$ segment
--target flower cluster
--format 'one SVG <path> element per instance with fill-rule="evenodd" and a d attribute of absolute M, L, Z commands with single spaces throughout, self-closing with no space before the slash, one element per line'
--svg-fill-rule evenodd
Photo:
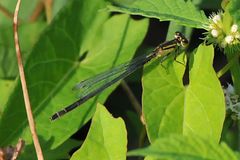
<path fill-rule="evenodd" d="M 226 28 L 223 22 L 223 16 L 224 16 L 222 12 L 219 12 L 219 13 L 211 15 L 209 18 L 209 25 L 205 28 L 208 30 L 206 39 L 209 41 L 219 45 L 220 47 L 224 48 L 227 46 L 235 45 L 236 44 L 240 44 L 240 35 L 239 28 L 237 24 L 232 24 L 232 25 L 229 30 L 227 27 Z"/>

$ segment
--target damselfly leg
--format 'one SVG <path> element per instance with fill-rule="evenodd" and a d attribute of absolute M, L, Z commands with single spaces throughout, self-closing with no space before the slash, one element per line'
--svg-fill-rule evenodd
<path fill-rule="evenodd" d="M 140 68 L 150 61 L 156 58 L 160 58 L 160 63 L 164 61 L 169 55 L 175 51 L 180 48 L 184 48 L 188 45 L 188 41 L 182 33 L 178 32 L 176 32 L 173 40 L 167 41 L 157 46 L 151 53 L 147 54 L 145 54 L 130 61 L 122 64 L 111 69 L 105 72 L 99 74 L 94 77 L 84 80 L 77 84 L 74 88 L 75 91 L 76 89 L 79 93 L 79 99 L 63 109 L 57 112 L 51 116 L 51 120 L 55 120 L 84 103 L 85 102 L 89 99 L 93 97 L 104 90 L 118 81 L 125 78 L 126 77 L 135 71 L 139 68 Z"/>

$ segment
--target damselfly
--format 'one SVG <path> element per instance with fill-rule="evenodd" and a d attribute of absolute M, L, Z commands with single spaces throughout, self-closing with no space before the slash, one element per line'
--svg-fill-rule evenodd
<path fill-rule="evenodd" d="M 140 56 L 136 58 L 131 61 L 124 63 L 109 70 L 105 72 L 99 74 L 94 77 L 84 80 L 79 83 L 72 89 L 77 90 L 78 90 L 80 94 L 79 99 L 65 108 L 59 111 L 52 115 L 51 120 L 53 120 L 57 119 L 72 110 L 79 106 L 102 91 L 118 81 L 126 77 L 144 65 L 151 60 L 156 58 L 161 57 L 160 61 L 162 61 L 160 63 L 166 59 L 170 53 L 179 48 L 184 48 L 188 45 L 188 41 L 182 33 L 178 32 L 176 32 L 173 40 L 167 41 L 159 45 L 150 53 Z"/>

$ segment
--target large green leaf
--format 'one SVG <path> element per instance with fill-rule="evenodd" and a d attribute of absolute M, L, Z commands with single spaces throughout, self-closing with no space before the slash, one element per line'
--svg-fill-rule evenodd
<path fill-rule="evenodd" d="M 189 79 L 190 83 L 186 90 L 185 100 L 184 113 L 183 133 L 187 135 L 195 134 L 200 136 L 214 140 L 217 142 L 220 140 L 221 133 L 225 116 L 225 101 L 223 91 L 220 83 L 212 66 L 213 57 L 214 55 L 214 51 L 213 46 L 205 46 L 201 45 L 198 49 L 196 54 L 192 55 L 192 64 L 190 72 L 190 76 Z"/>
<path fill-rule="evenodd" d="M 90 119 L 95 110 L 95 103 L 98 101 L 103 102 L 114 88 L 111 88 L 99 96 L 89 101 L 74 111 L 54 122 L 50 122 L 49 118 L 55 112 L 76 100 L 71 88 L 78 82 L 130 59 L 143 39 L 147 29 L 148 24 L 148 20 L 132 20 L 128 15 L 120 15 L 109 17 L 109 13 L 99 9 L 105 8 L 105 2 L 97 0 L 91 0 L 85 1 L 75 0 L 68 3 L 64 9 L 56 17 L 37 42 L 25 66 L 26 77 L 34 115 L 35 117 L 38 134 L 40 135 L 40 142 L 46 144 L 53 149 L 60 145 Z M 7 145 L 13 143 L 20 137 L 24 138 L 28 144 L 31 144 L 31 136 L 29 130 L 25 112 L 20 82 L 18 81 L 14 90 L 8 101 L 0 123 L 0 145 Z M 79 62 L 79 54 L 88 51 L 85 59 Z M 44 152 L 50 148 L 43 148 Z"/>
<path fill-rule="evenodd" d="M 154 141 L 158 136 L 166 134 L 175 133 L 182 133 L 183 114 L 184 94 L 184 87 L 182 83 L 182 77 L 185 69 L 184 65 L 174 61 L 172 57 L 167 60 L 160 66 L 158 59 L 149 65 L 145 67 L 144 71 L 144 75 L 142 80 L 143 86 L 143 112 L 146 124 L 148 135 L 150 141 Z M 178 59 L 178 61 L 184 60 L 182 54 Z"/>
<path fill-rule="evenodd" d="M 150 0 L 146 1 L 142 0 L 108 0 L 112 2 L 112 5 L 108 6 L 108 8 L 112 11 L 117 11 L 131 14 L 160 19 L 162 21 L 173 21 L 181 25 L 198 28 L 203 28 L 204 25 L 208 22 L 206 17 L 203 12 L 199 11 L 192 3 L 191 1 L 184 2 L 183 0 Z"/>
<path fill-rule="evenodd" d="M 179 136 L 173 136 L 161 138 L 158 138 L 153 144 L 146 148 L 142 149 L 134 150 L 129 152 L 128 155 L 133 156 L 150 156 L 150 158 L 155 160 L 158 159 L 179 160 L 233 160 L 237 160 L 237 156 L 234 153 L 225 143 L 221 143 L 220 145 L 213 140 L 211 139 L 203 139 L 196 136 L 190 136 L 186 137 L 178 135 Z"/>
<path fill-rule="evenodd" d="M 110 114 L 105 108 L 105 107 L 99 104 L 98 105 L 96 111 L 93 117 L 91 126 L 88 134 L 86 139 L 80 149 L 74 153 L 71 159 L 72 160 L 77 160 L 81 159 L 90 160 L 98 159 L 103 160 L 122 160 L 126 159 L 127 145 L 127 134 L 124 122 L 121 118 L 113 118 Z"/>
<path fill-rule="evenodd" d="M 216 141 L 219 141 L 223 125 L 225 114 L 225 106 L 223 92 L 212 66 L 213 54 L 213 46 L 200 46 L 196 54 L 192 55 L 191 68 L 190 72 L 189 85 L 186 90 L 183 86 L 182 79 L 184 69 L 183 65 L 176 62 L 171 62 L 174 60 L 168 60 L 168 66 L 164 68 L 156 63 L 154 63 L 150 69 L 146 68 L 144 72 L 146 73 L 143 78 L 143 111 L 146 123 L 147 130 L 150 141 L 154 141 L 157 137 L 167 135 L 174 133 L 188 135 L 195 134 L 205 138 L 210 138 Z M 154 66 L 157 69 L 151 70 Z"/>

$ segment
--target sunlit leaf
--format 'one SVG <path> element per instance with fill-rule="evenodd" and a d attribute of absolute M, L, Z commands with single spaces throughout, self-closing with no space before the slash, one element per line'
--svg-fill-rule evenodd
<path fill-rule="evenodd" d="M 146 124 L 149 139 L 152 143 L 158 136 L 162 135 L 174 133 L 182 133 L 183 115 L 184 93 L 184 87 L 182 83 L 182 77 L 185 69 L 184 65 L 174 61 L 172 56 L 161 65 L 158 60 L 157 60 L 145 67 L 144 71 L 143 82 L 143 112 Z M 182 54 L 177 60 L 184 63 Z"/>
<path fill-rule="evenodd" d="M 71 90 L 74 85 L 82 80 L 95 75 L 116 65 L 131 59 L 134 53 L 144 38 L 148 24 L 148 20 L 133 20 L 127 15 L 118 15 L 109 17 L 109 12 L 101 10 L 105 5 L 104 1 L 89 0 L 85 1 L 74 0 L 69 2 L 66 6 L 56 17 L 46 29 L 34 47 L 25 65 L 25 74 L 38 133 L 40 136 L 40 143 L 48 144 L 48 148 L 43 148 L 43 152 L 47 152 L 49 148 L 54 149 L 65 141 L 92 117 L 95 110 L 95 103 L 99 101 L 103 102 L 112 91 L 116 85 L 98 96 L 89 101 L 74 111 L 54 122 L 49 121 L 50 116 L 55 112 L 76 100 L 76 95 Z M 29 131 L 23 100 L 20 82 L 18 81 L 15 88 L 6 105 L 0 123 L 0 145 L 3 146 L 13 143 L 20 137 L 24 138 L 27 144 L 32 144 L 31 135 Z M 85 58 L 80 61 L 79 60 L 85 51 L 87 53 Z"/>
<path fill-rule="evenodd" d="M 174 133 L 188 135 L 197 135 L 206 138 L 210 138 L 218 142 L 220 138 L 225 116 L 225 103 L 222 89 L 220 83 L 212 66 L 213 56 L 213 46 L 200 46 L 196 54 L 191 56 L 189 84 L 186 89 L 183 86 L 182 78 L 184 71 L 184 66 L 176 62 L 173 63 L 173 60 L 163 63 L 163 66 L 160 65 L 156 62 L 147 67 L 151 69 L 145 68 L 145 74 L 143 78 L 143 111 L 149 138 L 152 143 L 157 137 L 167 135 Z M 164 63 L 169 64 L 164 68 Z"/>
<path fill-rule="evenodd" d="M 93 117 L 91 126 L 88 134 L 86 139 L 80 149 L 75 152 L 72 157 L 71 160 L 87 159 L 92 160 L 98 158 L 96 159 L 105 160 L 122 160 L 126 159 L 127 145 L 127 135 L 125 126 L 124 122 L 121 118 L 117 118 L 117 119 L 112 117 L 105 108 L 105 107 L 99 104 L 98 105 L 96 111 Z"/>
<path fill-rule="evenodd" d="M 220 139 L 222 129 L 225 116 L 225 101 L 222 88 L 220 83 L 212 66 L 212 63 L 214 54 L 214 50 L 212 46 L 206 46 L 200 45 L 197 50 L 196 54 L 192 55 L 192 65 L 190 71 L 190 83 L 186 90 L 184 110 L 184 117 L 183 130 L 184 134 L 190 135 L 195 134 L 205 138 L 209 138 L 218 142 Z"/>

